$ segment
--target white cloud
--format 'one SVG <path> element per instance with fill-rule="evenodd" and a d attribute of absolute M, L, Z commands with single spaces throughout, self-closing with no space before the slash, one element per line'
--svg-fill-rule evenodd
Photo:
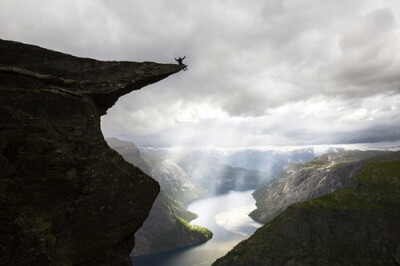
<path fill-rule="evenodd" d="M 399 138 L 398 119 L 400 112 L 398 106 L 400 87 L 400 32 L 399 24 L 400 2 L 395 0 L 380 1 L 370 0 L 320 0 L 222 1 L 211 1 L 162 0 L 154 1 L 124 0 L 109 1 L 49 0 L 1 0 L 0 7 L 1 38 L 23 41 L 81 56 L 115 60 L 174 62 L 173 57 L 186 55 L 189 71 L 175 75 L 161 82 L 123 97 L 102 121 L 105 135 L 124 136 L 142 144 L 167 146 L 172 145 L 214 145 L 231 146 L 344 142 L 393 140 Z"/>
<path fill-rule="evenodd" d="M 113 113 L 103 118 L 108 120 L 104 129 L 105 135 L 114 135 L 134 141 L 138 144 L 146 146 L 150 143 L 157 146 L 198 146 L 235 147 L 281 145 L 339 144 L 346 143 L 396 141 L 400 139 L 400 118 L 399 114 L 400 102 L 400 95 L 383 94 L 365 98 L 361 100 L 345 100 L 339 97 L 334 98 L 322 97 L 312 98 L 308 100 L 290 103 L 268 110 L 268 114 L 262 116 L 232 117 L 220 110 L 213 111 L 211 105 L 205 105 L 209 113 L 203 114 L 203 118 L 195 113 L 202 110 L 200 105 L 197 110 L 186 113 L 189 105 L 176 106 L 172 113 L 167 113 L 170 108 L 160 109 L 158 115 L 152 114 L 151 117 L 160 117 L 165 114 L 164 119 L 152 120 L 151 133 L 147 127 L 143 130 L 148 133 L 143 135 L 139 126 L 130 127 L 129 119 L 113 119 L 122 115 L 117 109 L 114 117 Z"/>

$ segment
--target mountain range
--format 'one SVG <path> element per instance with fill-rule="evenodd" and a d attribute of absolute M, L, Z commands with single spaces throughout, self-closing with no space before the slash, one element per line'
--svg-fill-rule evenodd
<path fill-rule="evenodd" d="M 279 180 L 256 193 L 259 202 L 263 203 L 256 216 L 265 221 L 269 221 L 247 240 L 241 242 L 225 256 L 217 260 L 213 265 L 396 265 L 400 264 L 400 187 L 400 152 L 347 152 L 334 155 L 330 154 L 314 160 L 306 164 L 288 169 Z M 277 208 L 270 204 L 274 200 L 285 203 Z M 286 193 L 296 195 L 293 197 L 285 197 Z M 276 217 L 278 208 L 282 212 Z"/>
<path fill-rule="evenodd" d="M 242 151 L 230 153 L 221 153 L 217 151 L 204 151 L 200 150 L 192 151 L 174 151 L 162 149 L 146 148 L 137 148 L 132 142 L 111 138 L 106 140 L 110 147 L 116 150 L 128 161 L 137 166 L 160 183 L 161 191 L 155 202 L 148 218 L 141 229 L 135 234 L 136 244 L 132 254 L 136 256 L 141 255 L 147 255 L 172 250 L 197 244 L 208 240 L 212 233 L 204 229 L 193 231 L 188 223 L 198 216 L 185 210 L 185 205 L 196 199 L 222 194 L 232 190 L 236 191 L 243 190 L 256 189 L 272 182 L 275 176 L 271 174 L 285 166 L 290 162 L 303 162 L 315 156 L 313 148 L 300 149 L 288 152 L 274 151 Z M 251 155 L 259 161 L 262 161 L 273 167 L 275 171 L 267 171 L 251 170 L 222 163 L 237 162 L 246 155 Z M 242 166 L 252 166 L 247 163 L 243 163 Z"/>

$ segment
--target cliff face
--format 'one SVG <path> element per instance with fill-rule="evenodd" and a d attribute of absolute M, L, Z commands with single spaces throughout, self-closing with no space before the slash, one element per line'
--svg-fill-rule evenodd
<path fill-rule="evenodd" d="M 33 46 L 9 41 L 0 40 L 0 228 L 0 256 L 4 265 L 129 265 L 129 254 L 134 245 L 134 234 L 146 218 L 159 190 L 158 183 L 132 165 L 124 161 L 121 156 L 107 146 L 100 130 L 100 118 L 116 101 L 120 96 L 143 86 L 162 79 L 181 70 L 181 65 L 163 65 L 154 63 L 106 62 L 75 57 Z"/>
<path fill-rule="evenodd" d="M 239 244 L 224 257 L 216 261 L 215 265 L 359 265 L 400 265 L 400 208 L 400 152 L 384 154 L 368 161 L 358 173 L 352 177 L 353 186 L 341 189 L 329 194 L 307 201 L 291 205 L 277 217 L 256 231 L 254 235 Z"/>
<path fill-rule="evenodd" d="M 261 223 L 266 223 L 279 214 L 291 204 L 308 200 L 352 185 L 352 175 L 357 172 L 368 159 L 381 153 L 377 151 L 345 151 L 347 152 L 331 153 L 324 155 L 304 164 L 292 164 L 286 167 L 275 180 L 268 185 L 255 191 L 253 195 L 256 200 L 257 209 L 253 211 L 250 215 L 253 219 Z"/>

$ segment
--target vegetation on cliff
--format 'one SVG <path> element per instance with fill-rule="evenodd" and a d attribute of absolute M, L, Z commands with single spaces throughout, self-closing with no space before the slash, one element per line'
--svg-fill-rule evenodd
<path fill-rule="evenodd" d="M 329 153 L 319 157 L 306 163 L 291 164 L 284 168 L 284 169 L 273 182 L 255 191 L 253 195 L 256 200 L 257 209 L 253 211 L 250 215 L 253 219 L 261 223 L 266 223 L 278 215 L 290 205 L 294 203 L 308 200 L 334 191 L 346 187 L 351 186 L 353 183 L 351 176 L 355 173 L 371 158 L 383 152 L 377 151 L 341 151 L 343 152 Z"/>
<path fill-rule="evenodd" d="M 224 257 L 216 261 L 213 265 L 398 265 L 400 261 L 400 210 L 400 152 L 384 154 L 370 160 L 353 178 L 354 185 L 308 201 L 294 204 L 287 208 L 284 212 L 261 228 L 250 238 L 240 243 Z"/>
<path fill-rule="evenodd" d="M 133 143 L 112 138 L 106 140 L 110 146 L 122 155 L 124 159 L 132 163 L 159 182 L 161 187 L 160 193 L 157 198 L 147 219 L 135 235 L 135 247 L 132 254 L 137 256 L 168 251 L 202 243 L 208 240 L 212 237 L 212 233 L 207 229 L 199 226 L 191 225 L 187 223 L 196 218 L 197 215 L 186 210 L 184 204 L 198 197 L 198 192 L 193 185 L 188 175 L 176 164 L 172 161 L 160 156 L 156 153 L 150 153 L 148 152 L 143 155 Z"/>
<path fill-rule="evenodd" d="M 202 238 L 204 242 L 205 241 L 211 238 L 212 238 L 213 235 L 211 231 L 204 227 L 196 225 L 191 225 L 184 219 L 179 217 L 175 217 L 177 218 L 177 224 L 179 224 L 179 227 L 185 228 L 183 229 L 188 231 L 195 232 L 197 237 Z"/>

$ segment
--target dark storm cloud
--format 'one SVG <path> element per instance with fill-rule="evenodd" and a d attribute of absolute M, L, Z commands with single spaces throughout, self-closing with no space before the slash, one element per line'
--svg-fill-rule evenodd
<path fill-rule="evenodd" d="M 392 103 L 390 109 L 382 111 L 384 105 L 398 98 L 400 83 L 400 56 L 399 1 L 351 0 L 297 0 L 241 1 L 237 0 L 203 1 L 171 0 L 144 1 L 134 0 L 101 1 L 57 0 L 1 0 L 0 7 L 1 38 L 23 41 L 81 56 L 110 60 L 174 62 L 174 57 L 186 55 L 189 71 L 175 75 L 165 80 L 122 98 L 103 120 L 103 130 L 106 135 L 118 135 L 160 146 L 180 144 L 195 145 L 261 145 L 270 143 L 355 142 L 363 140 L 394 139 L 398 133 L 395 124 L 388 122 L 384 126 L 391 135 L 379 134 L 373 127 L 379 123 L 372 120 L 376 110 L 380 110 L 381 119 L 393 120 L 399 116 L 398 103 Z M 361 122 L 356 124 L 353 119 L 363 112 L 373 112 L 371 117 L 360 116 Z M 328 104 L 327 108 L 321 107 L 321 103 Z"/>

